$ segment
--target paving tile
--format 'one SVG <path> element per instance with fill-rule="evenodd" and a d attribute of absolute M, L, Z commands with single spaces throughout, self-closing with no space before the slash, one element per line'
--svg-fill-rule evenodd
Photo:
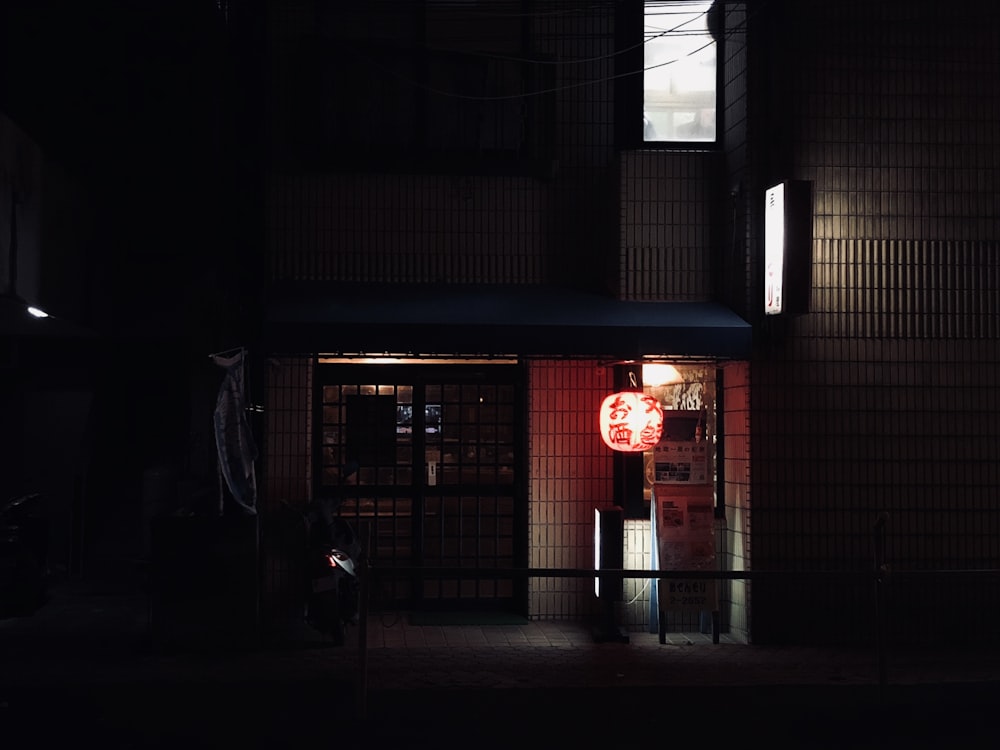
<path fill-rule="evenodd" d="M 0 684 L 45 684 L 69 681 L 110 683 L 148 675 L 179 681 L 237 682 L 254 676 L 278 679 L 321 678 L 338 675 L 355 680 L 361 673 L 370 689 L 436 689 L 486 687 L 557 687 L 677 685 L 876 685 L 879 677 L 877 654 L 871 649 L 778 648 L 743 644 L 722 633 L 718 645 L 705 633 L 668 633 L 662 645 L 657 633 L 629 632 L 629 643 L 595 642 L 589 623 L 566 621 L 532 621 L 519 626 L 412 626 L 401 613 L 371 615 L 364 630 L 368 650 L 360 651 L 361 627 L 350 628 L 344 647 L 334 647 L 313 636 L 307 647 L 270 649 L 233 655 L 138 650 L 137 644 L 148 641 L 148 624 L 126 603 L 103 598 L 98 602 L 88 600 L 78 620 L 68 600 L 37 620 L 0 621 Z M 933 684 L 1000 681 L 1000 650 L 991 643 L 979 649 L 895 649 L 883 654 L 889 680 L 894 684 Z"/>

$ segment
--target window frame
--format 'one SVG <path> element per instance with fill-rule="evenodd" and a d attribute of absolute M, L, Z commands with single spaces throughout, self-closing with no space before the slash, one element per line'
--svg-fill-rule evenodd
<path fill-rule="evenodd" d="M 616 18 L 618 56 L 616 63 L 616 142 L 621 149 L 689 150 L 694 149 L 715 149 L 719 147 L 724 126 L 722 59 L 724 55 L 724 26 L 725 4 L 720 0 L 714 0 L 708 9 L 707 29 L 716 46 L 715 85 L 715 134 L 713 139 L 662 140 L 646 140 L 644 131 L 645 95 L 645 61 L 644 57 L 645 13 L 647 5 L 657 0 L 629 0 L 620 5 Z"/>

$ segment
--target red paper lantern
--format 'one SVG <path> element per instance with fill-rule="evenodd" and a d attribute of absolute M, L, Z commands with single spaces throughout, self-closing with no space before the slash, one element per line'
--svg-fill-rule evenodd
<path fill-rule="evenodd" d="M 624 452 L 641 452 L 651 449 L 660 441 L 663 425 L 663 414 L 661 406 L 656 398 L 640 391 L 623 391 L 607 396 L 602 403 L 599 416 L 601 437 L 607 446 L 613 450 Z"/>

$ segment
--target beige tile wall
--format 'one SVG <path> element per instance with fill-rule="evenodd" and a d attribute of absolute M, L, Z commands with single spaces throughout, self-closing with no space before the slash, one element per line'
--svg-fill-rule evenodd
<path fill-rule="evenodd" d="M 613 497 L 612 455 L 602 442 L 596 428 L 598 410 L 612 383 L 611 369 L 595 361 L 538 360 L 528 364 L 529 499 L 529 567 L 590 569 L 594 567 L 593 526 L 595 505 L 611 504 Z M 594 612 L 593 579 L 585 578 L 532 579 L 529 586 L 529 613 L 535 619 L 575 617 Z"/>

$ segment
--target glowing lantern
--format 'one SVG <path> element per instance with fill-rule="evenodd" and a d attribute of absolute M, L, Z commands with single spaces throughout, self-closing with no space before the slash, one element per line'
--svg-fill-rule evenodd
<path fill-rule="evenodd" d="M 606 445 L 613 450 L 624 452 L 642 452 L 653 448 L 661 439 L 663 424 L 663 412 L 657 398 L 636 390 L 618 392 L 607 396 L 602 403 L 600 411 L 600 428 L 601 436 Z"/>

